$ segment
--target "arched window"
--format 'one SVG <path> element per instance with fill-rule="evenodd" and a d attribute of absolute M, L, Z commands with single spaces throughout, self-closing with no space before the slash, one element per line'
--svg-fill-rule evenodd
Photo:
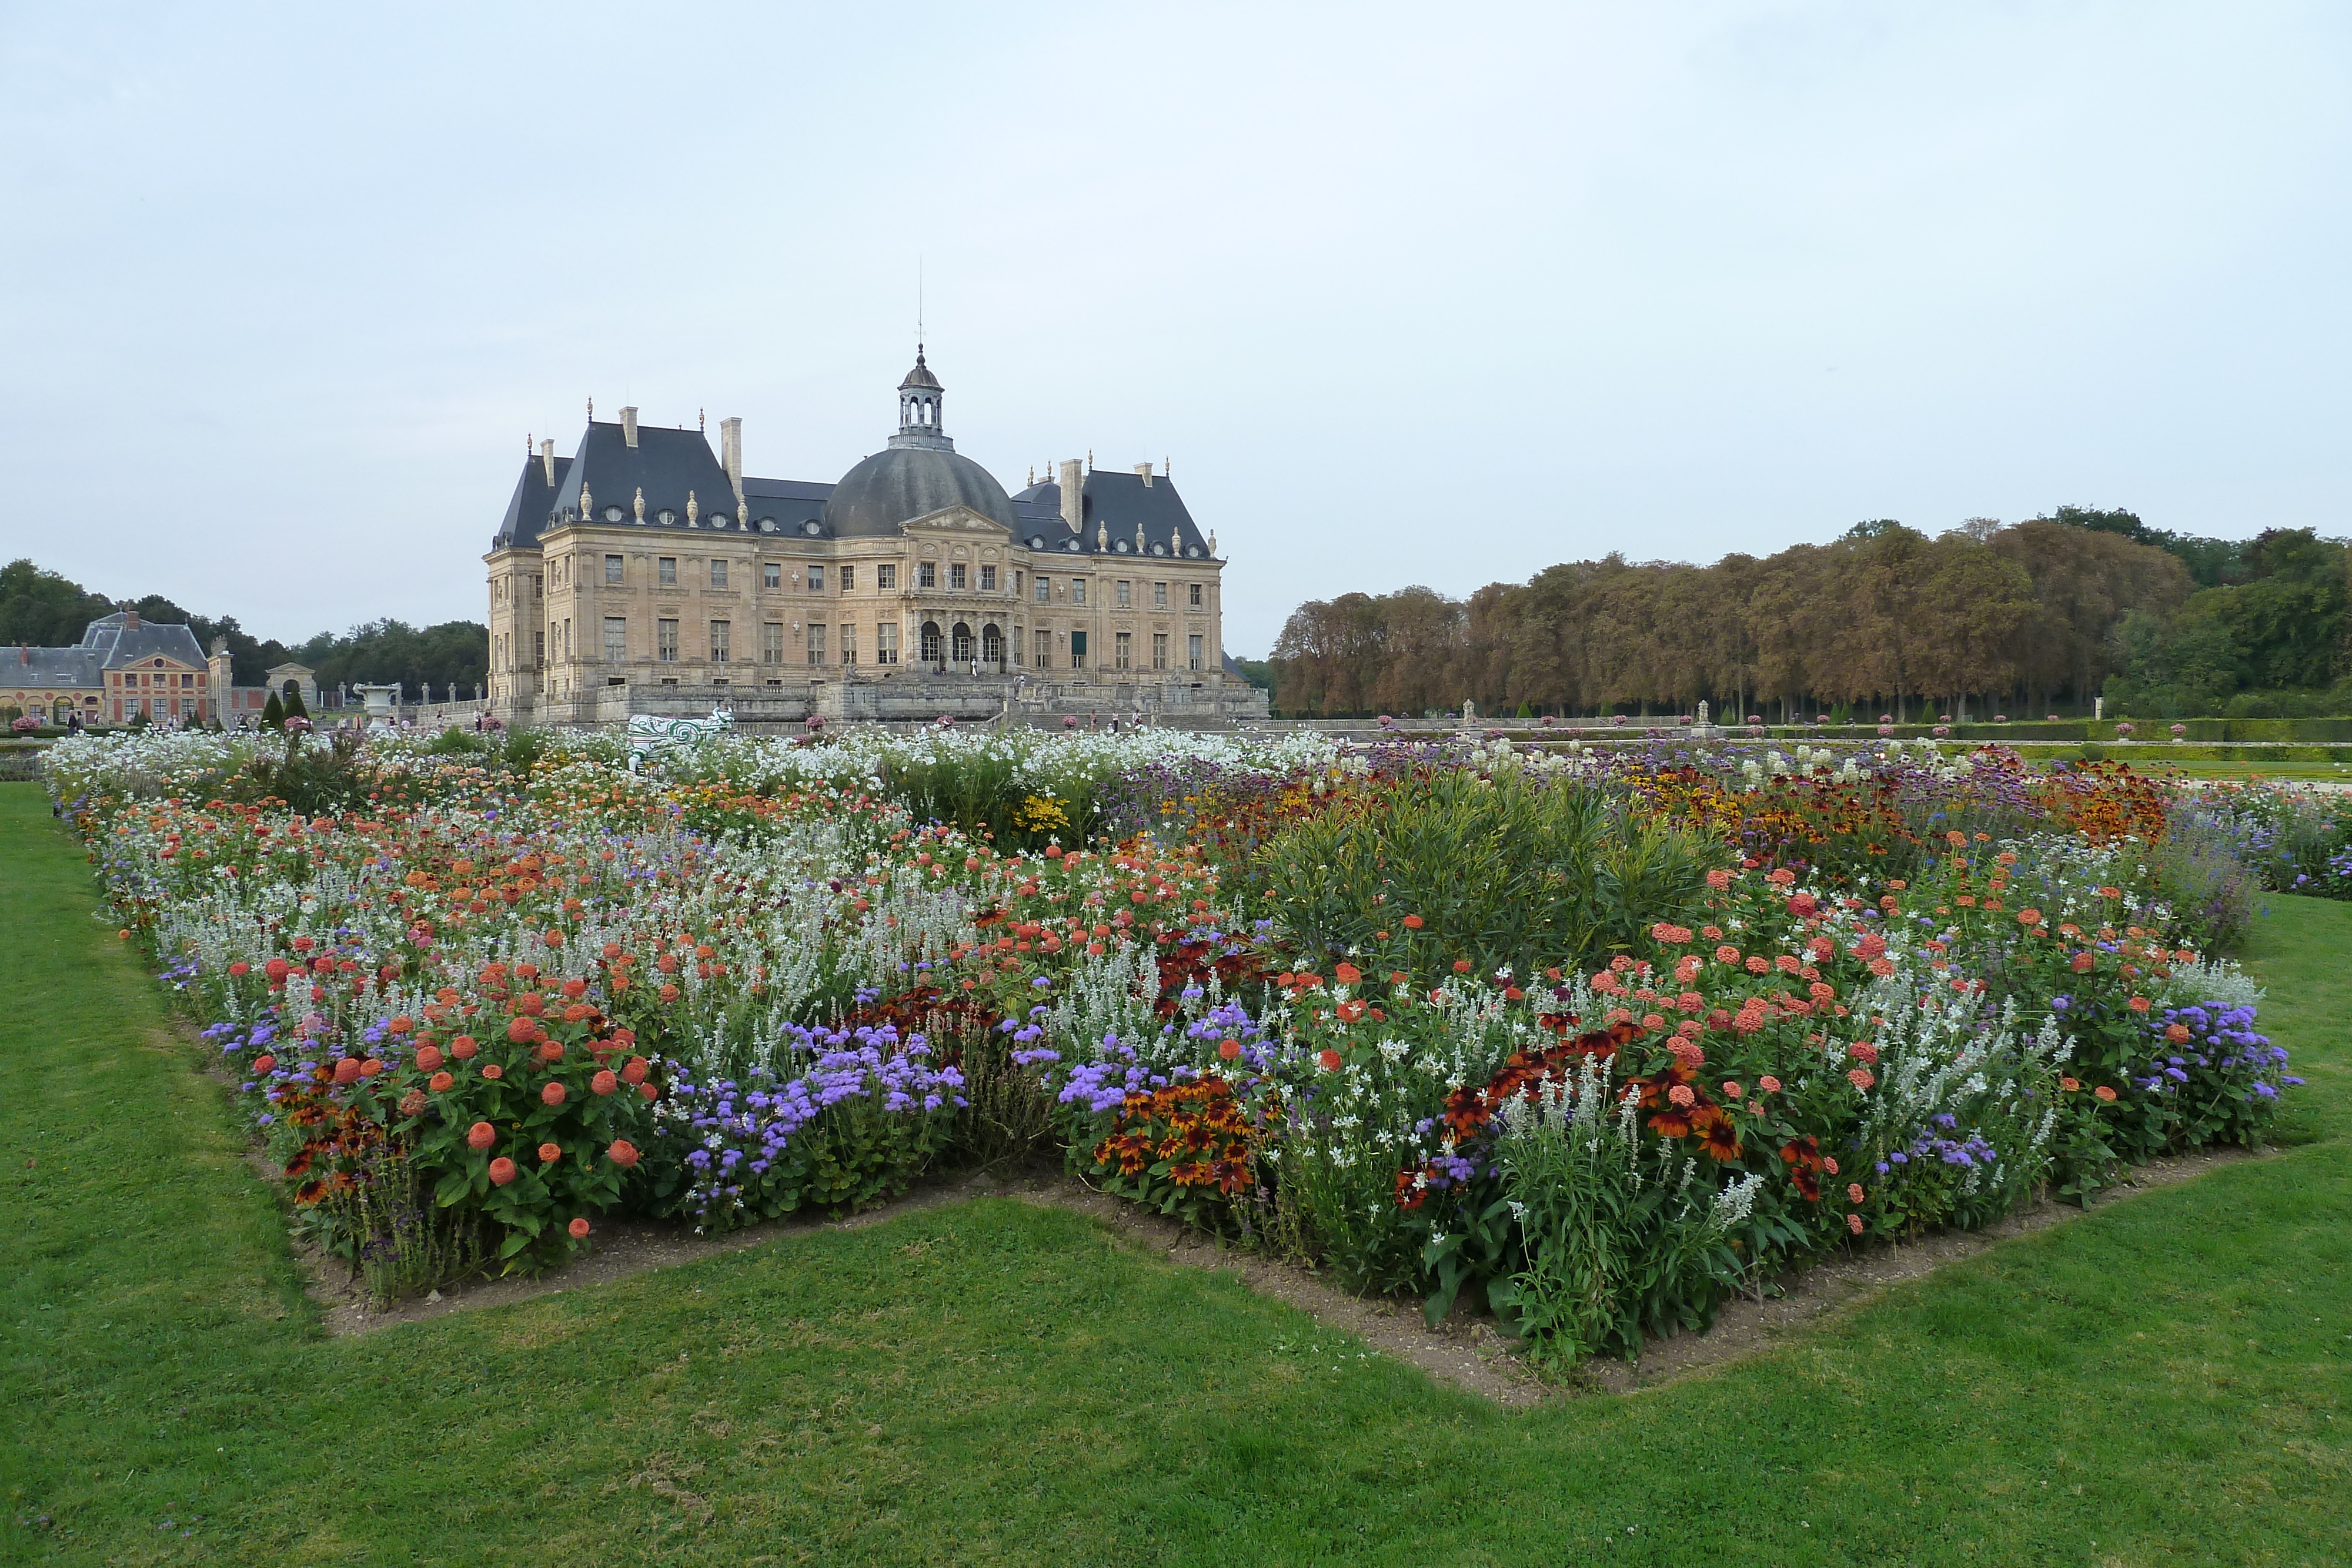
<path fill-rule="evenodd" d="M 952 660 L 959 664 L 970 663 L 975 656 L 975 645 L 973 633 L 969 624 L 959 621 L 952 628 Z"/>
<path fill-rule="evenodd" d="M 982 635 L 982 658 L 985 664 L 1001 667 L 1004 659 L 1004 638 L 1000 627 L 992 623 L 984 627 Z"/>
<path fill-rule="evenodd" d="M 941 662 L 942 653 L 941 632 L 936 622 L 927 621 L 921 626 L 919 635 L 920 657 L 925 664 L 936 664 Z"/>

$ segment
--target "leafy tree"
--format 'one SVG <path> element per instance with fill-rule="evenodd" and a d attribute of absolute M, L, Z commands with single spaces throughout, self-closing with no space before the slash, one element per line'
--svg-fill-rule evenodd
<path fill-rule="evenodd" d="M 272 730 L 282 729 L 285 712 L 279 695 L 276 690 L 271 690 L 268 695 L 258 721 L 261 727 Z"/>
<path fill-rule="evenodd" d="M 1933 539 L 1890 518 L 1863 522 L 1829 545 L 1801 545 L 1764 558 L 1731 555 L 1708 567 L 1608 558 L 1547 568 L 1524 583 L 1493 583 L 1458 602 L 1419 587 L 1301 604 L 1274 648 L 1277 704 L 1285 713 L 1332 716 L 1450 708 L 1469 696 L 1487 709 L 1640 716 L 1689 712 L 1702 697 L 1728 716 L 1777 709 L 1783 721 L 1815 712 L 2040 713 L 2071 702 L 2082 710 L 2113 676 L 2184 705 L 2223 702 L 2246 681 L 2319 686 L 2351 669 L 2352 605 L 2345 548 L 2305 532 L 2277 532 L 2244 544 L 2168 535 L 2123 509 L 2070 508 L 2009 528 L 1973 518 Z M 2215 572 L 2238 579 L 2198 590 Z"/>
<path fill-rule="evenodd" d="M 89 622 L 111 613 L 115 606 L 103 596 L 90 592 L 59 574 L 37 566 L 31 559 L 18 559 L 0 568 L 0 643 L 68 647 L 79 642 Z"/>

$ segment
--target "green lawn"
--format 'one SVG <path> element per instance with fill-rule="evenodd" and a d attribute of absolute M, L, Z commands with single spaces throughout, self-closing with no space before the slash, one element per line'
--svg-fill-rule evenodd
<path fill-rule="evenodd" d="M 2226 1168 L 2002 1246 L 1804 1337 L 1793 1349 L 1663 1390 L 1504 1413 L 1379 1358 L 1223 1278 L 1156 1261 L 1073 1215 L 989 1200 L 849 1232 L 821 1232 L 608 1286 L 330 1343 L 294 1281 L 272 1197 L 248 1171 L 226 1100 L 162 1031 L 163 1000 L 92 912 L 87 867 L 33 787 L 0 787 L 0 1155 L 6 1163 L 0 1553 L 6 1561 L 362 1563 L 2315 1563 L 2352 1562 L 2352 1264 L 2347 1264 L 2352 906 L 2278 898 L 2259 938 L 2272 1025 L 2308 1078 L 2285 1155 Z"/>

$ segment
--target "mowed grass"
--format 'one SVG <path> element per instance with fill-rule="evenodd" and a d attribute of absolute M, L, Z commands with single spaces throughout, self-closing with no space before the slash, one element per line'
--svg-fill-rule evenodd
<path fill-rule="evenodd" d="M 981 1201 L 349 1341 L 326 1340 L 288 1261 L 276 1200 L 250 1171 L 227 1100 L 163 1029 L 164 998 L 93 913 L 87 867 L 33 787 L 0 787 L 0 1158 L 5 1158 L 0 1557 L 111 1563 L 2336 1563 L 2352 1560 L 2352 1266 L 2347 1264 L 2352 906 L 2276 898 L 2256 956 L 2273 993 L 2264 1016 L 2307 1075 L 2284 1151 L 1999 1247 L 1738 1367 L 1631 1398 L 1580 1397 L 1510 1414 L 1441 1386 L 1222 1278 L 1166 1264 L 1069 1214 Z"/>

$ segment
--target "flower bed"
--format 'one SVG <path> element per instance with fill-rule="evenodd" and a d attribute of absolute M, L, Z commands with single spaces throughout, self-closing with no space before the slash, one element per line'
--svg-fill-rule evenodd
<path fill-rule="evenodd" d="M 2166 898 L 2166 802 L 2126 769 L 2033 774 L 2002 753 L 1548 755 L 1490 737 L 1345 750 L 1307 737 L 1270 747 L 1171 736 L 1002 740 L 942 734 L 908 740 L 718 741 L 640 777 L 603 737 L 503 737 L 495 748 L 174 736 L 67 741 L 50 755 L 50 785 L 86 839 L 120 923 L 199 1013 L 309 1229 L 387 1293 L 476 1268 L 559 1262 L 617 1212 L 668 1217 L 709 1229 L 879 1201 L 936 1166 L 1046 1146 L 1106 1189 L 1445 1312 L 1466 1292 L 1497 1312 L 1541 1359 L 1637 1349 L 1646 1335 L 1700 1324 L 1741 1281 L 1855 1240 L 1988 1222 L 2046 1188 L 2087 1200 L 2125 1162 L 2211 1142 L 2258 1142 L 2291 1078 L 2256 1026 L 2260 994 Z M 1447 890 L 1476 856 L 1504 897 Z"/>

